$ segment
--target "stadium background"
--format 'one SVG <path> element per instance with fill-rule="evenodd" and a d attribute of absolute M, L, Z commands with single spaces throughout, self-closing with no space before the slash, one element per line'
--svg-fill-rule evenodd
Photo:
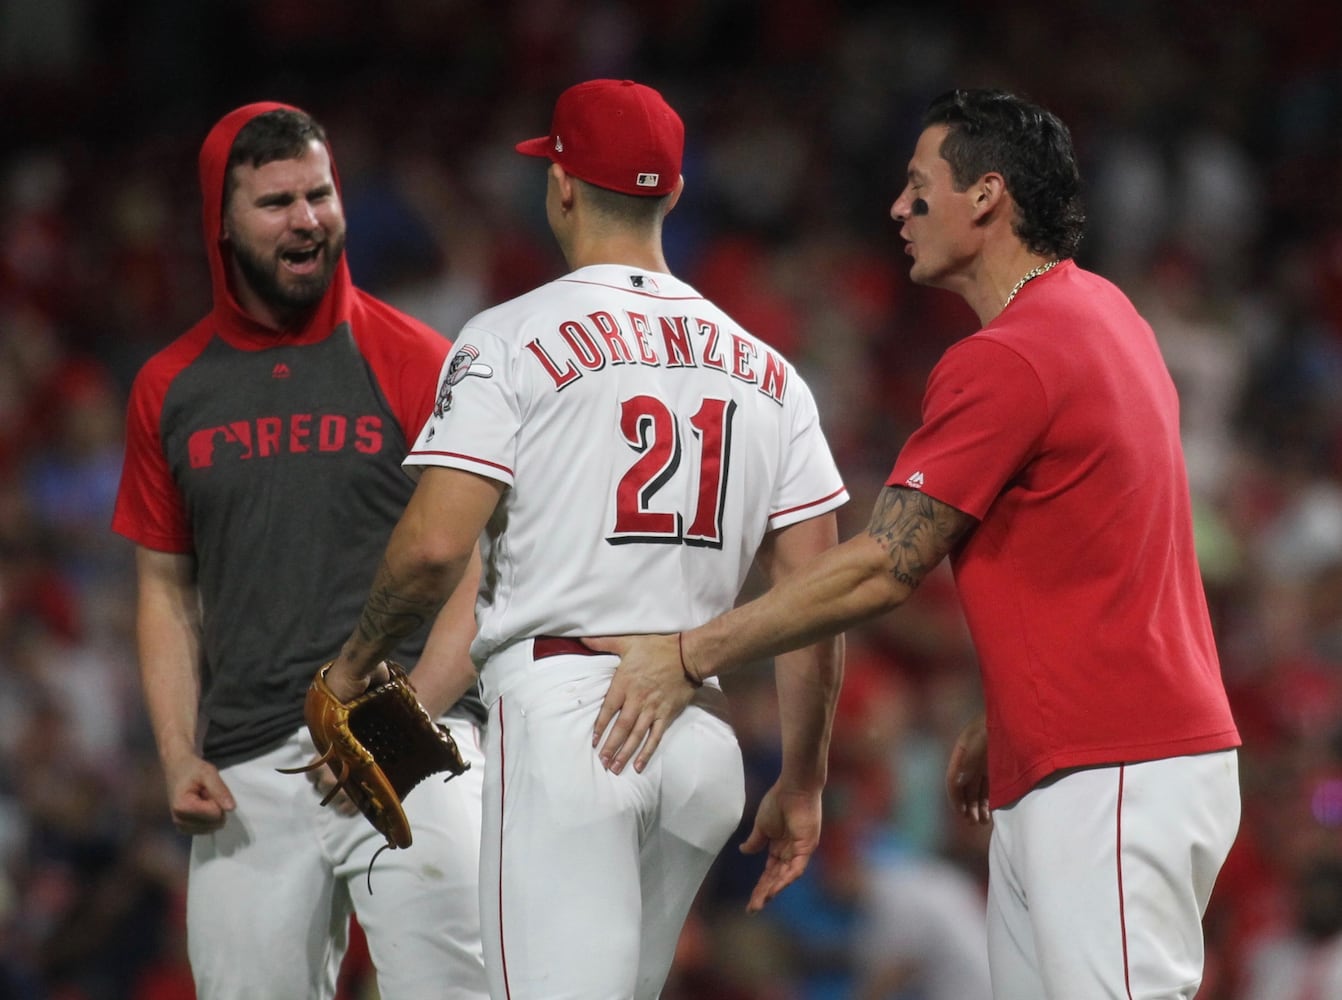
<path fill-rule="evenodd" d="M 124 396 L 138 364 L 203 313 L 208 297 L 194 165 L 200 138 L 222 112 L 264 97 L 304 105 L 328 126 L 343 181 L 355 281 L 453 334 L 468 314 L 558 274 L 563 265 L 544 226 L 541 170 L 510 147 L 546 129 L 556 93 L 585 77 L 632 77 L 661 88 L 687 121 L 686 195 L 667 225 L 671 267 L 804 368 L 854 497 L 843 530 L 856 531 L 916 414 L 922 383 L 939 351 L 975 325 L 957 298 L 913 287 L 889 215 L 926 100 L 953 85 L 1002 85 L 1047 103 L 1071 125 L 1083 165 L 1091 227 L 1079 260 L 1121 282 L 1152 322 L 1180 386 L 1201 558 L 1228 681 L 1243 734 L 1244 825 L 1207 919 L 1209 962 L 1201 1000 L 1258 1000 L 1255 969 L 1342 951 L 1342 154 L 1342 6 L 1305 0 L 1078 1 L 1029 9 L 967 0 L 936 5 L 812 0 L 375 0 L 0 1 L 0 879 L 0 996 L 24 1000 L 175 1000 L 192 996 L 181 949 L 184 842 L 172 832 L 138 690 L 133 652 L 131 551 L 107 530 L 119 470 Z M 907 609 L 850 634 L 850 665 L 834 752 L 824 849 L 807 878 L 756 919 L 741 912 L 756 867 L 728 847 L 687 927 L 667 999 L 802 1000 L 864 996 L 932 1000 L 926 991 L 877 992 L 864 986 L 894 963 L 964 961 L 936 921 L 983 884 L 984 839 L 951 823 L 939 786 L 948 741 L 976 697 L 973 656 L 947 575 L 938 572 Z M 732 680 L 754 799 L 776 767 L 768 672 L 761 667 Z M 882 891 L 915 901 L 916 928 L 877 917 Z M 356 947 L 346 968 L 345 997 L 372 997 L 365 955 Z M 920 930 L 946 947 L 909 946 Z"/>

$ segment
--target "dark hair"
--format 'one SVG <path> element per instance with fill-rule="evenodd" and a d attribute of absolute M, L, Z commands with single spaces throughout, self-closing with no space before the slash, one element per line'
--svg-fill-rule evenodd
<path fill-rule="evenodd" d="M 643 195 L 631 195 L 598 186 L 575 177 L 586 191 L 588 203 L 594 210 L 596 214 L 616 223 L 637 228 L 655 225 L 665 214 L 665 205 L 671 194 L 657 196 Z"/>
<path fill-rule="evenodd" d="M 1018 96 L 997 90 L 957 89 L 932 100 L 923 117 L 923 126 L 945 125 L 950 129 L 939 151 L 950 166 L 955 187 L 962 191 L 988 172 L 1000 173 L 1019 211 L 1012 230 L 1033 253 L 1061 258 L 1074 257 L 1080 244 L 1086 221 L 1080 194 L 1080 177 L 1069 130 L 1056 115 Z"/>
<path fill-rule="evenodd" d="M 320 124 L 306 112 L 283 108 L 265 112 L 251 119 L 239 131 L 233 142 L 225 168 L 223 203 L 226 207 L 236 185 L 232 172 L 237 165 L 246 164 L 256 168 L 277 160 L 298 159 L 307 153 L 311 140 L 327 143 L 326 133 Z"/>

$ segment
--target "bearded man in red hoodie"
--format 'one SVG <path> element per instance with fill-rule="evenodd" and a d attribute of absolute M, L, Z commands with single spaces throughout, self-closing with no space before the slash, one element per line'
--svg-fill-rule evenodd
<path fill-rule="evenodd" d="M 278 772 L 306 764 L 315 754 L 303 720 L 303 697 L 314 672 L 343 642 L 414 482 L 400 464 L 434 405 L 438 374 L 451 345 L 442 335 L 355 287 L 344 254 L 346 230 L 338 180 L 325 132 L 309 114 L 283 104 L 259 103 L 232 110 L 209 131 L 198 158 L 214 307 L 201 321 L 145 363 L 129 400 L 127 452 L 112 528 L 137 544 L 137 636 L 144 693 L 176 828 L 192 837 L 187 913 L 189 955 L 200 1000 L 332 998 L 353 915 L 366 936 L 383 1000 L 485 998 L 477 895 L 482 766 L 479 732 L 483 711 L 467 649 L 473 634 L 474 580 L 458 590 L 434 624 L 406 640 L 392 656 L 409 667 L 421 700 L 451 731 L 472 769 L 450 782 L 426 781 L 404 802 L 415 842 L 383 856 L 366 882 L 370 861 L 384 840 L 346 799 L 337 810 L 318 804 L 331 779 L 323 769 L 315 787 Z"/>

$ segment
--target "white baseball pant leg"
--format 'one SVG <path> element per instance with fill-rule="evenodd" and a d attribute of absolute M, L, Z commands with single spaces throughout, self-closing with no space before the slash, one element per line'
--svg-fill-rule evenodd
<path fill-rule="evenodd" d="M 336 846 L 336 876 L 346 884 L 376 970 L 379 1000 L 485 1000 L 487 996 L 479 907 L 479 862 L 485 754 L 480 729 L 469 719 L 449 715 L 439 720 L 448 727 L 470 769 L 444 783 L 444 775 L 430 776 L 406 796 L 403 803 L 414 841 L 409 849 L 384 851 L 373 862 L 370 879 L 369 862 L 385 841 L 361 815 L 357 834 L 346 851 Z"/>
<path fill-rule="evenodd" d="M 430 777 L 407 796 L 404 804 L 415 841 L 409 849 L 384 851 L 372 869 L 372 896 L 367 889 L 368 862 L 385 840 L 362 815 L 344 816 L 324 806 L 306 776 L 278 774 L 277 769 L 304 765 L 315 755 L 307 732 L 301 730 L 273 752 L 220 771 L 238 803 L 222 830 L 193 838 L 187 896 L 188 951 L 199 1000 L 331 1000 L 348 939 L 348 920 L 356 905 L 367 938 L 383 1000 L 423 1000 L 424 996 L 469 1000 L 486 999 L 478 920 L 478 851 L 483 755 L 475 726 L 463 719 L 444 717 L 472 769 L 446 783 Z"/>
<path fill-rule="evenodd" d="M 616 664 L 616 657 L 555 656 L 514 673 L 491 708 L 487 736 L 485 796 L 481 870 L 481 909 L 491 996 L 498 1000 L 650 1000 L 661 993 L 687 913 L 709 868 L 738 823 L 745 804 L 741 751 L 728 722 L 691 706 L 671 726 L 645 772 L 612 774 L 603 768 L 591 741 L 592 726 Z"/>
<path fill-rule="evenodd" d="M 1012 805 L 994 811 L 989 861 L 988 942 L 994 998 L 1005 1000 L 1192 1000 L 1202 980 L 1204 956 L 1202 920 L 1217 876 L 1236 835 L 1240 817 L 1237 753 L 1230 751 L 1071 771 L 1041 784 Z"/>

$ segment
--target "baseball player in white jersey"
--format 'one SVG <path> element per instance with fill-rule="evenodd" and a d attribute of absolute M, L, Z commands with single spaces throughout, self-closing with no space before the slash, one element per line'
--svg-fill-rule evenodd
<path fill-rule="evenodd" d="M 683 125 L 656 90 L 627 81 L 597 80 L 571 87 L 558 99 L 550 135 L 517 145 L 521 153 L 550 158 L 546 213 L 572 273 L 468 321 L 444 369 L 436 406 L 405 464 L 422 469 L 419 485 L 391 541 L 360 623 L 327 677 L 346 696 L 364 688 L 398 631 L 432 614 L 456 582 L 479 534 L 485 562 L 477 605 L 478 635 L 472 648 L 489 704 L 481 890 L 490 994 L 497 998 L 620 1000 L 657 997 L 669 972 L 680 929 L 708 868 L 739 821 L 744 802 L 743 765 L 719 685 L 685 675 L 686 711 L 664 730 L 658 753 L 646 766 L 621 773 L 602 765 L 591 732 L 617 659 L 582 644 L 587 635 L 674 631 L 732 606 L 753 563 L 774 579 L 837 542 L 835 509 L 847 499 L 808 389 L 790 363 L 669 272 L 661 248 L 661 221 L 680 195 Z M 777 659 L 784 766 L 762 803 L 744 849 L 769 851 L 750 905 L 755 910 L 801 873 L 817 843 L 830 728 L 842 670 L 842 640 L 831 639 Z"/>

